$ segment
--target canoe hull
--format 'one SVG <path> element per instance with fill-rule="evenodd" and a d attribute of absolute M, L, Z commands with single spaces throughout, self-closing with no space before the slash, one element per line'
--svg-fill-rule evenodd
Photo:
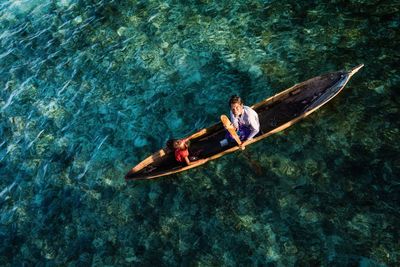
<path fill-rule="evenodd" d="M 271 135 L 287 128 L 314 112 L 340 93 L 350 79 L 364 65 L 360 65 L 348 71 L 340 71 L 319 76 L 293 86 L 252 106 L 252 108 L 258 113 L 261 128 L 260 132 L 256 137 L 249 141 L 247 145 L 257 142 Z M 240 148 L 235 144 L 231 144 L 226 147 L 221 147 L 219 141 L 224 139 L 226 133 L 222 123 L 218 123 L 208 128 L 203 129 L 187 137 L 191 142 L 190 153 L 204 160 L 189 166 L 183 165 L 175 161 L 173 151 L 167 148 L 162 149 L 145 159 L 129 171 L 125 177 L 126 180 L 134 180 L 151 179 L 184 171 L 197 167 L 222 156 L 234 152 Z"/>

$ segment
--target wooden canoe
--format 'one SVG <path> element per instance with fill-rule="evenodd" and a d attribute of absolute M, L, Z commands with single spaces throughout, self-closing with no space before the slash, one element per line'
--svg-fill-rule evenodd
<path fill-rule="evenodd" d="M 322 75 L 295 85 L 279 93 L 252 106 L 252 107 L 258 114 L 260 122 L 260 133 L 246 145 L 249 145 L 284 129 L 292 125 L 301 119 L 307 116 L 329 101 L 339 93 L 350 79 L 364 65 L 360 65 L 348 71 L 339 71 Z M 237 143 L 232 143 L 222 148 L 219 142 L 225 138 L 226 131 L 221 122 L 207 128 L 199 131 L 186 138 L 191 142 L 189 150 L 191 155 L 195 155 L 202 160 L 196 162 L 192 165 L 186 166 L 181 163 L 176 162 L 173 150 L 167 147 L 160 150 L 147 158 L 134 167 L 126 174 L 125 179 L 130 180 L 150 179 L 180 172 L 200 166 L 207 162 L 218 158 L 226 154 L 234 152 L 239 149 Z"/>

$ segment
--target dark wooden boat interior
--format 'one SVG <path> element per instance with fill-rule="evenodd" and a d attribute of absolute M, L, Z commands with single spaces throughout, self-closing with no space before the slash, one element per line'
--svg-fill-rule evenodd
<path fill-rule="evenodd" d="M 344 71 L 340 71 L 319 76 L 298 84 L 253 106 L 253 109 L 258 113 L 261 129 L 259 133 L 251 142 L 256 142 L 276 132 L 283 130 L 320 107 L 331 99 L 342 90 L 345 85 L 352 75 L 360 69 L 363 65 L 360 65 L 348 72 Z M 202 159 L 212 160 L 228 153 L 235 152 L 238 148 L 237 143 L 230 143 L 222 148 L 219 142 L 225 138 L 226 131 L 221 122 L 208 128 L 198 132 L 189 137 L 191 144 L 189 150 L 190 154 Z M 143 161 L 131 170 L 125 177 L 127 180 L 148 179 L 166 175 L 189 169 L 198 166 L 187 166 L 176 161 L 174 157 L 174 150 L 169 148 L 164 148 Z"/>

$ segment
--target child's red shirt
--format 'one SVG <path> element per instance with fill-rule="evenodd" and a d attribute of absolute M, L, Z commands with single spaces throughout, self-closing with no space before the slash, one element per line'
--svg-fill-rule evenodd
<path fill-rule="evenodd" d="M 182 149 L 176 149 L 175 152 L 175 159 L 179 162 L 185 162 L 185 157 L 188 157 L 189 156 L 189 152 L 188 149 L 180 150 Z"/>

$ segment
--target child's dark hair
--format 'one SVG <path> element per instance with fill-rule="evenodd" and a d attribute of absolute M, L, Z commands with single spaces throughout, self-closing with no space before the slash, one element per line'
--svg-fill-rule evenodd
<path fill-rule="evenodd" d="M 174 139 L 173 144 L 174 149 L 176 149 L 179 141 L 183 141 L 183 139 Z M 190 141 L 189 140 L 185 140 L 185 146 L 187 149 L 190 145 Z"/>
<path fill-rule="evenodd" d="M 176 139 L 170 139 L 166 142 L 166 146 L 167 148 L 172 150 L 174 148 L 174 144 Z"/>
<path fill-rule="evenodd" d="M 229 106 L 233 105 L 231 104 L 237 104 L 235 103 L 242 104 L 243 104 L 243 102 L 241 98 L 237 95 L 232 95 L 229 101 Z"/>

